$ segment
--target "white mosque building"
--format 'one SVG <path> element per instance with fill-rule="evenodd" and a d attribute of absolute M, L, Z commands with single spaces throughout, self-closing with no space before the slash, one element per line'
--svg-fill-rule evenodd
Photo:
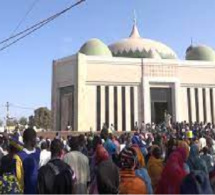
<path fill-rule="evenodd" d="M 118 131 L 128 131 L 133 130 L 135 123 L 141 124 L 141 122 L 150 123 L 152 122 L 159 123 L 164 120 L 164 115 L 165 109 L 172 117 L 172 121 L 205 122 L 215 123 L 215 51 L 210 47 L 203 45 L 193 46 L 187 47 L 185 60 L 178 59 L 177 55 L 171 48 L 160 42 L 140 37 L 136 23 L 134 24 L 130 36 L 108 46 L 98 39 L 92 39 L 83 44 L 79 51 L 74 55 L 53 61 L 52 92 L 53 130 L 57 131 L 64 130 L 70 125 L 73 130 L 80 131 L 92 130 L 96 131 L 102 128 L 103 123 L 106 123 L 109 127 L 112 123 Z"/>

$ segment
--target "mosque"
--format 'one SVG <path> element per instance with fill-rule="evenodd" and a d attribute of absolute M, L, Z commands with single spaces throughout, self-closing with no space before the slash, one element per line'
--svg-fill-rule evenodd
<path fill-rule="evenodd" d="M 177 54 L 168 46 L 158 41 L 142 38 L 139 32 L 135 21 L 129 37 L 118 41 L 108 46 L 99 39 L 92 39 L 83 44 L 78 52 L 74 55 L 53 61 L 52 86 L 52 92 L 53 130 L 58 131 L 67 129 L 68 127 L 75 131 L 100 130 L 105 122 L 109 127 L 113 124 L 115 128 L 120 131 L 128 131 L 133 130 L 136 122 L 140 125 L 142 122 L 149 123 L 153 122 L 158 123 L 164 121 L 164 113 L 170 113 L 172 122 L 181 121 L 196 122 L 215 122 L 215 52 L 212 48 L 205 45 L 200 45 L 196 46 L 192 45 L 187 48 L 185 59 L 178 59 Z"/>

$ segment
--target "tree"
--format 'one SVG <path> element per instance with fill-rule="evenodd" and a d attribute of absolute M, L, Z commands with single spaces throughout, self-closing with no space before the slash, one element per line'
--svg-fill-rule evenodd
<path fill-rule="evenodd" d="M 0 119 L 0 127 L 4 126 L 3 125 L 3 120 Z"/>
<path fill-rule="evenodd" d="M 35 125 L 34 116 L 32 115 L 30 116 L 29 117 L 28 123 L 29 127 L 33 128 Z"/>
<path fill-rule="evenodd" d="M 34 112 L 34 122 L 36 127 L 38 128 L 42 128 L 47 130 L 51 128 L 51 111 L 46 107 L 41 107 L 37 109 Z"/>
<path fill-rule="evenodd" d="M 9 126 L 16 126 L 18 123 L 17 119 L 8 119 L 6 125 Z"/>
<path fill-rule="evenodd" d="M 21 117 L 19 120 L 19 124 L 23 126 L 26 126 L 28 123 L 28 121 L 26 117 Z"/>

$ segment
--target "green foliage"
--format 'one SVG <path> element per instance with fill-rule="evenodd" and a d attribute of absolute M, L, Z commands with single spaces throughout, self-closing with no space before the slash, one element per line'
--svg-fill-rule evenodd
<path fill-rule="evenodd" d="M 19 124 L 23 126 L 27 125 L 28 123 L 28 119 L 25 117 L 21 117 L 19 120 Z"/>
<path fill-rule="evenodd" d="M 3 120 L 0 119 L 0 127 L 4 126 L 3 125 Z"/>
<path fill-rule="evenodd" d="M 34 123 L 37 128 L 42 128 L 47 130 L 51 128 L 51 112 L 48 108 L 44 107 L 41 107 L 37 109 L 34 112 Z"/>
<path fill-rule="evenodd" d="M 30 117 L 29 115 L 28 126 L 32 128 L 35 126 L 34 116 L 32 114 Z"/>
<path fill-rule="evenodd" d="M 16 126 L 18 123 L 17 119 L 8 119 L 6 125 L 9 126 Z"/>

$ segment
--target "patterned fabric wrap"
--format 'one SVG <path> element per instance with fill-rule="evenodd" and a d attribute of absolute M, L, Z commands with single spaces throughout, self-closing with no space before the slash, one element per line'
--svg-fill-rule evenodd
<path fill-rule="evenodd" d="M 121 168 L 124 169 L 133 169 L 137 167 L 138 165 L 138 157 L 136 151 L 132 148 L 131 147 L 123 149 L 121 153 L 120 154 L 120 160 Z"/>
<path fill-rule="evenodd" d="M 21 194 L 24 192 L 21 189 L 21 188 L 18 181 L 17 182 L 17 178 L 11 173 L 6 173 L 5 175 L 4 173 L 2 177 L 0 177 L 0 194 Z"/>
<path fill-rule="evenodd" d="M 18 141 L 19 140 L 15 137 L 11 137 L 9 140 L 9 144 L 16 148 L 17 148 L 18 151 L 22 151 L 23 149 L 24 148 L 22 143 Z"/>

